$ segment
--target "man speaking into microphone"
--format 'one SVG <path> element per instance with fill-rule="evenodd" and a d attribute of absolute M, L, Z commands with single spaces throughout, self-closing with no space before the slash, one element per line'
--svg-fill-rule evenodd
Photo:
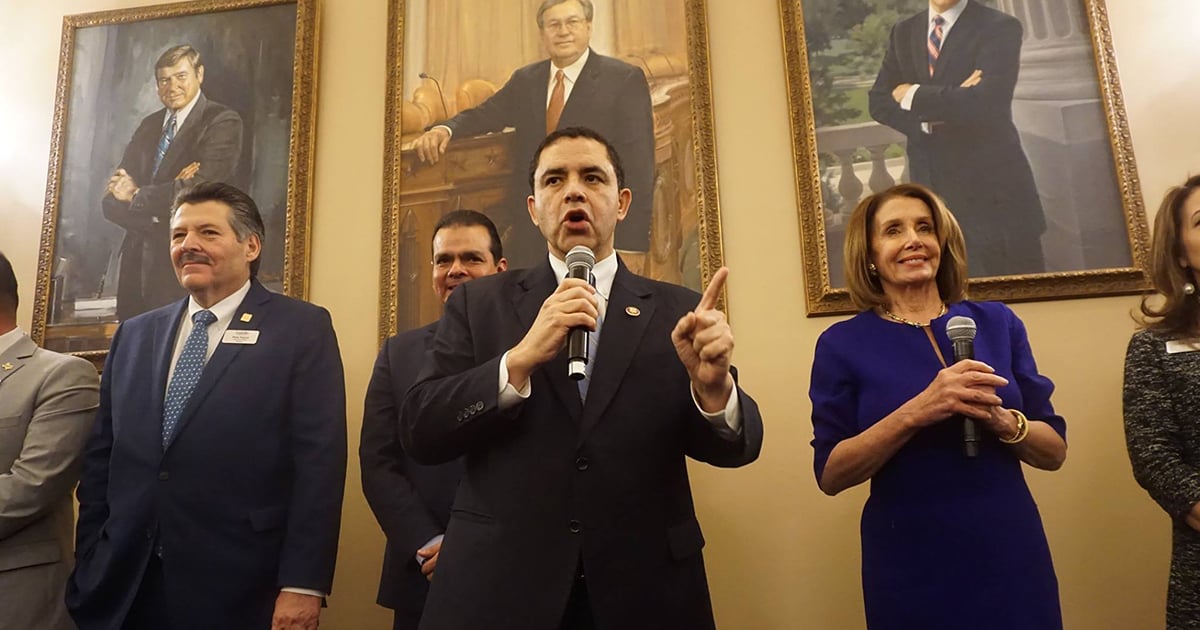
<path fill-rule="evenodd" d="M 715 304 L 729 272 L 722 268 L 702 295 L 630 273 L 614 252 L 613 234 L 632 202 L 618 154 L 608 140 L 586 128 L 565 128 L 548 135 L 536 151 L 530 169 L 529 214 L 547 242 L 548 260 L 535 267 L 480 279 L 459 288 L 449 300 L 422 373 L 407 396 L 401 414 L 401 436 L 407 451 L 420 462 L 435 463 L 463 456 L 466 470 L 455 501 L 421 627 L 430 630 L 484 627 L 499 630 L 706 628 L 714 627 L 701 549 L 705 543 L 695 514 L 686 467 L 687 456 L 720 467 L 741 467 L 757 458 L 762 443 L 762 421 L 755 402 L 736 385 L 731 364 L 734 343 L 731 328 Z M 571 378 L 566 347 L 572 329 L 587 330 L 589 346 L 582 379 Z M 578 245 L 594 253 L 593 286 L 581 276 L 568 278 L 567 254 Z"/>

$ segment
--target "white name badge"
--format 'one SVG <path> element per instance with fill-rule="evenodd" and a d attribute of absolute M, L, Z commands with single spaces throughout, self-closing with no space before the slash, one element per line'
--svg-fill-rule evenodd
<path fill-rule="evenodd" d="M 256 330 L 226 330 L 222 338 L 222 343 L 252 345 L 257 343 L 260 331 Z"/>
<path fill-rule="evenodd" d="M 1166 343 L 1166 350 L 1168 354 L 1172 354 L 1197 351 L 1200 351 L 1200 340 L 1194 339 L 1189 340 L 1171 340 Z"/>

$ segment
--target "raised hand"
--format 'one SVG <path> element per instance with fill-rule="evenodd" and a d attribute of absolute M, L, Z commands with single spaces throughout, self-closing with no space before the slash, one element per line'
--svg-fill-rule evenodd
<path fill-rule="evenodd" d="M 724 408 L 734 387 L 730 367 L 734 342 L 732 332 L 723 312 L 715 308 L 729 272 L 724 266 L 714 275 L 695 309 L 680 318 L 671 336 L 678 355 L 688 373 L 701 406 L 707 412 L 717 412 Z"/>
<path fill-rule="evenodd" d="M 510 384 L 519 389 L 523 388 L 533 370 L 552 359 L 564 347 L 570 328 L 581 327 L 595 331 L 598 314 L 598 299 L 595 289 L 586 282 L 576 278 L 568 278 L 561 283 L 556 291 L 545 300 L 531 328 L 517 345 L 508 352 L 507 367 Z"/>

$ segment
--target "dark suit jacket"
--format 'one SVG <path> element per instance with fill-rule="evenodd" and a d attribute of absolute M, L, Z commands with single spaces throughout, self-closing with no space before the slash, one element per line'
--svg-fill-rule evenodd
<path fill-rule="evenodd" d="M 415 459 L 432 463 L 465 456 L 466 471 L 457 494 L 421 628 L 431 630 L 480 628 L 534 630 L 557 628 L 578 568 L 584 571 L 598 629 L 712 628 L 713 622 L 701 550 L 705 543 L 694 510 L 686 466 L 687 456 L 722 467 L 742 466 L 756 459 L 762 442 L 762 422 L 755 402 L 738 388 L 743 418 L 742 434 L 732 439 L 721 436 L 694 406 L 688 377 L 671 344 L 670 333 L 679 318 L 700 301 L 693 291 L 634 275 L 621 264 L 613 283 L 586 405 L 581 404 L 576 383 L 568 379 L 565 352 L 532 373 L 530 398 L 507 412 L 497 408 L 500 356 L 522 338 L 557 283 L 548 262 L 539 267 L 482 278 L 459 287 L 449 300 L 425 367 L 405 400 L 401 415 L 402 439 Z"/>
<path fill-rule="evenodd" d="M 945 39 L 932 77 L 929 72 L 927 51 L 928 15 L 927 9 L 898 23 L 891 31 L 888 50 L 868 98 L 873 119 L 906 134 L 911 179 L 937 191 L 969 233 L 1005 229 L 1007 224 L 1022 223 L 1034 237 L 1045 230 L 1045 220 L 1031 169 L 1012 118 L 1012 101 L 1019 68 L 1023 27 L 1016 18 L 970 0 Z M 903 111 L 891 95 L 893 88 L 903 83 L 919 84 L 911 111 Z M 958 87 L 977 69 L 982 71 L 982 83 L 970 88 Z M 920 122 L 940 121 L 931 135 L 921 131 Z"/>
<path fill-rule="evenodd" d="M 359 453 L 364 494 L 387 538 L 387 544 L 377 602 L 396 611 L 397 619 L 402 619 L 415 630 L 430 586 L 414 557 L 417 550 L 446 529 L 454 494 L 462 474 L 462 463 L 457 460 L 434 466 L 419 465 L 406 454 L 400 440 L 399 413 L 405 394 L 416 379 L 426 351 L 431 344 L 437 327 L 435 323 L 388 338 L 378 356 L 366 395 Z"/>
<path fill-rule="evenodd" d="M 126 616 L 155 545 L 160 546 L 172 629 L 269 628 L 274 602 L 281 586 L 331 591 L 346 464 L 345 396 L 342 366 L 329 314 L 320 307 L 269 292 L 255 280 L 229 328 L 258 331 L 257 344 L 220 344 L 206 365 L 165 453 L 160 440 L 168 368 L 186 300 L 125 321 L 114 336 L 101 381 L 101 400 L 95 429 L 88 443 L 78 495 L 80 504 L 76 543 L 76 568 L 68 585 L 67 604 L 80 629 L 118 629 Z"/>
<path fill-rule="evenodd" d="M 176 134 L 158 170 L 154 174 L 154 161 L 167 110 L 161 109 L 143 119 L 127 146 L 119 167 L 125 170 L 141 188 L 131 202 L 121 202 L 108 193 L 103 197 L 102 206 L 105 217 L 127 231 L 122 243 L 117 309 L 121 320 L 170 303 L 185 295 L 174 273 L 169 257 L 169 227 L 175 195 L 183 189 L 204 181 L 230 181 L 237 168 L 242 146 L 243 124 L 237 112 L 208 98 L 201 93 L 194 108 Z M 192 162 L 200 162 L 200 169 L 193 178 L 182 180 L 175 179 L 182 169 Z"/>
<path fill-rule="evenodd" d="M 654 152 L 654 124 L 648 85 L 641 69 L 613 58 L 591 51 L 565 106 L 557 127 L 585 126 L 597 131 L 614 145 L 622 161 L 627 186 L 633 193 L 633 202 L 626 219 L 617 227 L 616 244 L 618 248 L 637 251 L 648 251 L 655 169 Z M 536 149 L 545 136 L 547 99 L 551 63 L 548 59 L 519 68 L 501 89 L 477 107 L 462 112 L 442 123 L 453 131 L 453 137 L 459 139 L 512 127 L 516 128 L 514 166 L 514 212 L 523 220 L 514 222 L 513 229 L 525 229 L 532 236 L 521 243 L 523 250 L 532 248 L 535 260 L 544 255 L 544 242 L 527 218 L 525 199 L 530 193 L 528 167 Z M 521 252 L 508 248 L 510 257 Z"/>

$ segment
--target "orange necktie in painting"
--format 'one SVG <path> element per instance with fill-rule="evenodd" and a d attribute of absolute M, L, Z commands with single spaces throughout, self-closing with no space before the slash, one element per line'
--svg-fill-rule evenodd
<path fill-rule="evenodd" d="M 555 76 L 555 84 L 546 113 L 546 133 L 548 134 L 552 132 L 556 129 L 564 107 L 565 95 L 564 75 L 562 70 L 558 70 Z"/>

